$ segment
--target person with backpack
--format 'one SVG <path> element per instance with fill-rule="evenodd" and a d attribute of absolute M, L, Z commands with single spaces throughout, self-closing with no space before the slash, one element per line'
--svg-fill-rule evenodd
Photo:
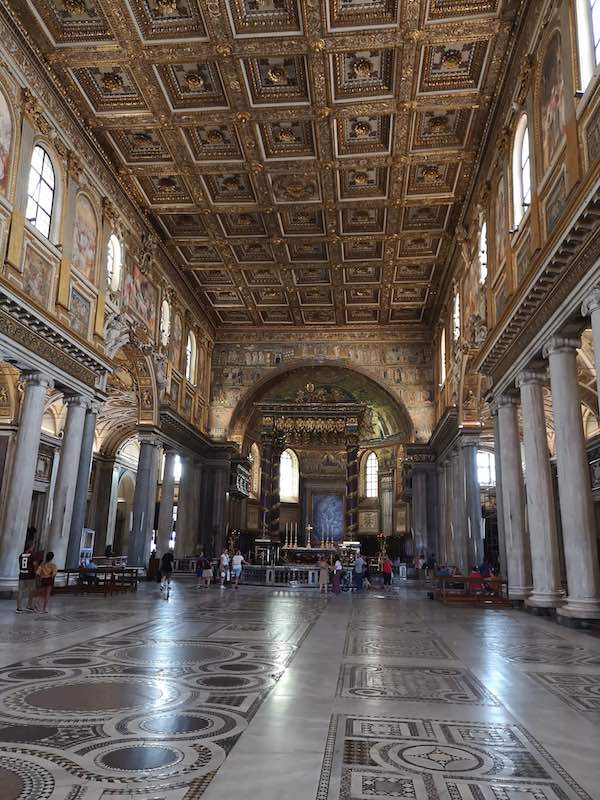
<path fill-rule="evenodd" d="M 210 560 L 201 552 L 197 561 L 196 574 L 198 580 L 197 584 L 197 588 L 209 588 L 212 577 L 212 568 Z"/>

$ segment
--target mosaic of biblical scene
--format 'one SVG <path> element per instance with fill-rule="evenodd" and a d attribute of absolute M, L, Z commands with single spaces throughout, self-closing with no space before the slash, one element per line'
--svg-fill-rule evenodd
<path fill-rule="evenodd" d="M 25 253 L 22 278 L 23 284 L 23 291 L 36 302 L 43 307 L 47 307 L 49 303 L 53 280 L 53 268 L 51 263 L 40 255 L 28 245 Z"/>
<path fill-rule="evenodd" d="M 177 369 L 179 369 L 181 363 L 183 334 L 183 325 L 182 320 L 179 314 L 176 314 L 174 318 L 169 344 L 170 350 L 170 359 Z"/>
<path fill-rule="evenodd" d="M 89 326 L 91 310 L 91 302 L 82 294 L 72 286 L 71 291 L 69 315 L 71 327 L 80 335 L 84 338 L 87 338 L 89 331 Z"/>

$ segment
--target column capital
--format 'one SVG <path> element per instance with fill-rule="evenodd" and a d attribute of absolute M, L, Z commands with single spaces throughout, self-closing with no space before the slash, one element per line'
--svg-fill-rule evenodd
<path fill-rule="evenodd" d="M 509 394 L 503 394 L 494 399 L 494 403 L 497 409 L 505 407 L 518 406 L 519 402 L 517 396 Z"/>
<path fill-rule="evenodd" d="M 70 407 L 81 407 L 87 410 L 90 408 L 90 399 L 84 395 L 74 394 L 63 394 L 64 404 Z"/>
<path fill-rule="evenodd" d="M 600 286 L 596 286 L 590 290 L 590 291 L 582 303 L 581 310 L 582 316 L 591 316 L 595 310 L 600 309 Z"/>
<path fill-rule="evenodd" d="M 559 335 L 554 335 L 544 344 L 542 352 L 543 357 L 546 358 L 553 354 L 560 353 L 575 353 L 580 346 L 581 342 L 579 337 L 562 335 L 558 334 Z"/>
<path fill-rule="evenodd" d="M 160 446 L 161 442 L 159 438 L 156 434 L 152 433 L 146 433 L 138 432 L 138 437 L 140 444 L 140 446 L 144 445 L 148 445 L 156 448 Z"/>
<path fill-rule="evenodd" d="M 99 414 L 102 408 L 103 402 L 95 399 L 90 402 L 87 411 L 89 414 L 93 414 L 95 415 Z"/>
<path fill-rule="evenodd" d="M 463 433 L 460 437 L 458 444 L 458 446 L 462 448 L 471 447 L 478 447 L 480 440 L 480 435 L 477 433 Z"/>
<path fill-rule="evenodd" d="M 545 386 L 548 382 L 548 377 L 545 369 L 523 369 L 518 375 L 515 382 L 518 389 L 525 385 L 532 385 Z"/>
<path fill-rule="evenodd" d="M 37 371 L 30 372 L 22 372 L 19 379 L 20 383 L 25 386 L 30 385 L 38 386 L 46 388 L 53 388 L 55 382 L 49 376 Z"/>

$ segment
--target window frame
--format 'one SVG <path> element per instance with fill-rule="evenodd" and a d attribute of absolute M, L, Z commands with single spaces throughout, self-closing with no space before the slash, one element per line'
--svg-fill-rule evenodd
<path fill-rule="evenodd" d="M 53 158 L 44 143 L 38 141 L 32 149 L 28 175 L 28 180 L 26 194 L 25 218 L 30 226 L 41 236 L 52 243 L 52 235 L 54 231 L 58 198 L 59 183 Z M 40 202 L 40 193 L 43 183 L 51 193 L 51 199 L 49 212 Z M 40 210 L 48 220 L 46 233 L 39 225 L 39 214 Z M 46 163 L 50 166 L 53 182 L 52 187 L 44 175 Z M 35 153 L 39 150 L 42 154 L 42 159 L 39 171 L 34 164 Z M 33 172 L 37 177 L 37 185 L 33 192 L 30 190 Z M 35 212 L 32 217 L 29 212 L 31 202 L 35 205 Z M 33 195 L 37 192 L 37 198 Z"/>
<path fill-rule="evenodd" d="M 190 330 L 186 342 L 185 353 L 186 357 L 185 364 L 185 376 L 187 381 L 191 384 L 195 386 L 197 381 L 197 344 L 194 332 Z"/>
<path fill-rule="evenodd" d="M 513 150 L 512 167 L 513 197 L 513 221 L 515 230 L 519 228 L 530 208 L 533 185 L 533 179 L 531 155 L 531 144 L 527 114 L 523 113 L 520 118 L 515 131 Z M 528 173 L 528 190 L 525 189 L 524 177 L 527 167 Z M 523 158 L 525 140 L 527 144 L 527 159 Z"/>
<path fill-rule="evenodd" d="M 576 0 L 575 18 L 577 53 L 579 72 L 580 91 L 584 94 L 591 83 L 595 75 L 600 59 L 600 0 Z M 594 22 L 594 11 L 597 11 L 597 31 Z"/>
<path fill-rule="evenodd" d="M 286 448 L 281 454 L 279 461 L 279 488 L 280 502 L 286 502 L 291 503 L 299 501 L 299 464 L 298 457 L 294 450 L 290 448 Z M 291 490 L 288 494 L 284 491 L 287 487 L 287 480 L 283 466 L 283 462 L 289 460 L 290 465 L 289 482 Z"/>
<path fill-rule="evenodd" d="M 476 468 L 478 484 L 482 487 L 487 488 L 491 488 L 496 486 L 496 476 L 495 453 L 486 449 L 477 449 L 476 454 Z M 482 480 L 482 476 L 486 472 L 489 476 L 489 480 Z M 487 464 L 482 464 L 483 458 L 484 456 Z"/>
<path fill-rule="evenodd" d="M 111 293 L 117 292 L 121 286 L 123 270 L 123 245 L 117 233 L 114 230 L 110 235 L 107 242 L 105 265 L 105 273 L 108 287 Z M 118 253 L 118 264 L 115 270 L 115 253 Z M 109 268 L 109 260 L 113 266 Z M 116 243 L 116 249 L 114 243 Z M 113 254 L 111 255 L 111 249 Z"/>
<path fill-rule="evenodd" d="M 366 456 L 365 460 L 364 477 L 364 497 L 370 499 L 375 499 L 379 498 L 379 461 L 375 451 L 370 451 Z"/>

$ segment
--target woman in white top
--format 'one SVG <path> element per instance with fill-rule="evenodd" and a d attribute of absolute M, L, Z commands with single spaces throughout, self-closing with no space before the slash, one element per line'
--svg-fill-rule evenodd
<path fill-rule="evenodd" d="M 337 594 L 340 593 L 340 587 L 343 568 L 341 561 L 338 556 L 335 561 L 333 570 L 332 587 L 333 593 Z"/>
<path fill-rule="evenodd" d="M 230 579 L 230 574 L 229 569 L 230 561 L 228 551 L 225 549 L 222 553 L 220 560 L 220 568 L 221 584 L 221 588 L 224 588 L 225 584 L 225 581 Z"/>
<path fill-rule="evenodd" d="M 237 590 L 239 583 L 242 572 L 242 566 L 245 562 L 240 550 L 237 550 L 235 555 L 232 558 L 233 576 L 235 579 L 235 587 Z"/>

